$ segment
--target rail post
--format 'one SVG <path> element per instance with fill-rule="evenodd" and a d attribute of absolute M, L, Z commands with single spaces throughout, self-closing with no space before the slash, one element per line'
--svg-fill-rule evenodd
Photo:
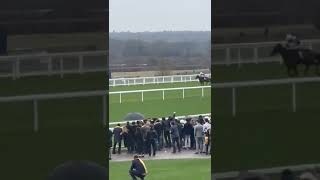
<path fill-rule="evenodd" d="M 236 88 L 233 87 L 232 90 L 232 114 L 234 118 L 236 115 Z"/>
<path fill-rule="evenodd" d="M 34 112 L 34 127 L 33 128 L 34 132 L 38 132 L 39 128 L 38 123 L 38 104 L 36 99 L 33 100 Z"/>
<path fill-rule="evenodd" d="M 296 84 L 294 83 L 292 83 L 292 108 L 293 112 L 296 112 Z"/>

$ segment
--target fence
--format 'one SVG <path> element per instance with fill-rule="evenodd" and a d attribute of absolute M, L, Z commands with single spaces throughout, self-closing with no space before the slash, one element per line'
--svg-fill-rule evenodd
<path fill-rule="evenodd" d="M 107 95 L 106 91 L 90 91 L 86 92 L 78 92 L 66 93 L 46 94 L 42 94 L 32 95 L 20 96 L 4 97 L 0 97 L 0 102 L 14 102 L 29 101 L 33 101 L 33 108 L 34 122 L 33 129 L 35 133 L 39 130 L 38 121 L 39 123 L 38 116 L 38 101 L 43 100 L 54 99 L 75 98 L 85 97 L 100 96 L 102 97 L 102 113 L 103 111 L 102 118 L 102 122 L 104 126 L 106 125 L 107 113 L 107 106 L 106 95 Z"/>
<path fill-rule="evenodd" d="M 147 77 L 127 78 L 123 78 L 109 79 L 109 86 L 113 86 L 111 87 L 118 86 L 140 85 L 151 84 L 172 83 L 183 82 L 191 82 L 198 81 L 198 80 L 194 78 L 199 74 L 193 74 L 191 75 L 183 75 L 163 76 L 159 76 Z M 210 76 L 211 76 L 211 74 L 207 74 Z"/>
<path fill-rule="evenodd" d="M 219 83 L 215 83 L 213 84 L 213 88 L 231 88 L 232 90 L 232 95 L 231 93 L 232 99 L 232 114 L 235 118 L 236 114 L 236 90 L 237 88 L 246 87 L 265 86 L 276 85 L 291 84 L 292 90 L 292 111 L 296 113 L 296 84 L 302 83 L 319 82 L 320 82 L 320 78 L 318 77 L 314 77 L 312 78 L 297 78 L 279 79 L 273 80 L 253 81 L 239 82 Z"/>
<path fill-rule="evenodd" d="M 254 63 L 276 62 L 282 63 L 281 57 L 271 57 L 270 54 L 274 46 L 278 43 L 285 43 L 282 41 L 277 41 L 275 42 L 270 42 L 248 43 L 226 44 L 213 44 L 212 49 L 212 64 L 217 65 L 226 65 L 237 64 L 241 68 L 241 64 Z M 302 40 L 302 44 L 304 47 L 316 50 L 320 50 L 320 40 L 316 39 L 317 40 Z"/>
<path fill-rule="evenodd" d="M 211 116 L 211 113 L 207 113 L 203 114 L 190 115 L 182 116 L 176 116 L 176 119 L 180 120 L 181 119 L 192 118 L 199 117 L 200 115 L 204 117 L 207 116 Z M 109 123 L 109 125 L 115 125 L 120 123 L 121 124 L 129 122 L 129 123 L 138 121 L 136 120 L 131 120 L 127 121 L 113 122 Z M 163 118 L 157 118 L 160 120 Z M 143 120 L 142 118 L 141 120 Z M 111 127 L 110 129 L 112 129 Z"/>
<path fill-rule="evenodd" d="M 5 56 L 0 56 L 0 77 L 11 77 L 14 79 L 26 76 L 49 75 L 59 75 L 62 77 L 66 74 L 80 74 L 88 72 L 107 72 L 108 65 L 107 62 L 107 51 L 89 51 L 87 52 L 77 52 L 59 53 L 41 54 L 27 55 Z M 223 44 L 213 44 L 212 49 L 212 65 L 225 65 L 238 64 L 239 68 L 242 64 L 251 63 L 276 62 L 281 62 L 281 58 L 277 57 L 270 57 L 270 53 L 274 45 L 278 43 L 284 43 L 282 42 L 262 42 L 258 43 Z M 312 49 L 320 49 L 320 40 L 303 40 L 301 44 Z M 161 82 L 160 78 L 158 82 Z"/>
<path fill-rule="evenodd" d="M 0 56 L 0 77 L 11 77 L 15 79 L 26 76 L 49 75 L 59 75 L 62 77 L 66 74 L 71 74 L 78 73 L 80 74 L 88 72 L 107 72 L 107 51 L 90 51 L 88 52 L 80 52 L 58 53 L 42 54 L 26 55 L 4 56 Z"/>
<path fill-rule="evenodd" d="M 118 94 L 119 94 L 119 103 L 122 103 L 122 94 L 128 94 L 137 93 L 141 93 L 141 102 L 145 101 L 144 100 L 144 93 L 147 92 L 153 92 L 162 91 L 162 99 L 165 100 L 165 91 L 173 91 L 182 90 L 182 97 L 184 100 L 185 96 L 185 90 L 196 89 L 200 89 L 202 90 L 201 95 L 203 98 L 204 94 L 204 89 L 207 88 L 211 88 L 211 86 L 197 86 L 195 87 L 184 87 L 174 88 L 156 89 L 139 90 L 125 91 L 121 91 L 109 92 L 109 95 Z"/>

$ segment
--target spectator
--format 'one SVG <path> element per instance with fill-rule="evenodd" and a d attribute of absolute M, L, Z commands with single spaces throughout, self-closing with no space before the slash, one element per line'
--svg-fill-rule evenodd
<path fill-rule="evenodd" d="M 138 120 L 138 125 L 136 131 L 136 136 L 135 134 L 136 138 L 136 150 L 139 155 L 142 155 L 143 153 L 143 138 L 140 125 L 139 121 Z"/>
<path fill-rule="evenodd" d="M 179 140 L 179 131 L 177 126 L 173 120 L 171 123 L 171 125 L 170 132 L 172 140 L 173 152 L 174 153 L 176 153 L 176 147 L 178 148 L 178 152 L 181 152 Z"/>
<path fill-rule="evenodd" d="M 140 159 L 138 155 L 135 155 L 134 157 L 134 161 L 133 159 L 132 164 L 130 168 L 129 173 L 133 180 L 137 180 L 137 176 L 138 177 L 142 180 L 144 180 L 144 178 L 147 174 L 148 173 L 147 170 L 145 163 Z"/>
<path fill-rule="evenodd" d="M 163 146 L 163 132 L 162 134 L 163 130 L 163 127 L 159 120 L 156 120 L 156 124 L 155 122 L 154 128 L 157 133 L 157 144 L 158 150 L 161 150 Z"/>
<path fill-rule="evenodd" d="M 170 118 L 169 120 L 170 116 L 167 120 L 163 117 L 162 119 L 164 131 L 164 136 L 166 144 L 167 149 L 168 148 L 171 148 L 171 144 L 170 131 Z"/>
<path fill-rule="evenodd" d="M 203 126 L 204 130 L 204 132 L 206 132 L 211 129 L 211 124 L 209 122 L 208 118 L 205 118 L 204 122 L 205 122 Z"/>
<path fill-rule="evenodd" d="M 190 124 L 191 119 L 187 119 L 186 121 L 187 121 L 183 128 L 184 140 L 185 145 L 184 148 L 189 149 L 191 149 L 191 136 L 193 129 L 193 127 L 191 123 Z"/>
<path fill-rule="evenodd" d="M 194 133 L 196 141 L 196 150 L 197 150 L 196 154 L 202 153 L 203 151 L 203 142 L 204 136 L 203 127 L 200 123 L 198 119 L 197 124 L 194 128 Z"/>
<path fill-rule="evenodd" d="M 113 150 L 113 154 L 116 154 L 115 148 L 116 150 L 116 146 L 118 143 L 118 154 L 122 153 L 121 152 L 121 148 L 122 132 L 122 127 L 121 129 L 120 124 L 116 124 L 118 125 L 114 128 L 113 132 L 114 136 L 114 143 Z"/>
<path fill-rule="evenodd" d="M 207 156 L 208 154 L 208 153 L 210 142 L 210 137 L 209 132 L 208 130 L 205 134 L 205 144 L 204 142 L 206 150 L 205 152 Z"/>
<path fill-rule="evenodd" d="M 147 153 L 148 153 L 148 143 L 146 138 L 147 136 L 147 134 L 150 129 L 148 122 L 145 120 L 144 119 L 144 124 L 141 128 L 142 137 L 143 141 L 143 155 Z"/>
<path fill-rule="evenodd" d="M 127 143 L 128 153 L 130 154 L 134 152 L 134 132 L 133 128 L 128 121 L 126 126 L 127 132 Z"/>
<path fill-rule="evenodd" d="M 151 155 L 152 150 L 151 152 L 152 149 L 153 151 L 153 156 L 157 155 L 156 154 L 157 147 L 156 146 L 157 137 L 158 137 L 157 133 L 152 125 L 150 129 L 147 133 L 147 137 L 146 137 L 148 145 L 148 149 L 147 147 L 148 151 L 150 157 Z"/>

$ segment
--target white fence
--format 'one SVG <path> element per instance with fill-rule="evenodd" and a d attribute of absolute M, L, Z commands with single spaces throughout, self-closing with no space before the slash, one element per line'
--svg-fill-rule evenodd
<path fill-rule="evenodd" d="M 99 72 L 107 72 L 108 65 L 107 62 L 107 51 L 91 51 L 87 52 L 79 52 L 57 53 L 27 55 L 5 56 L 0 56 L 0 77 L 11 77 L 14 79 L 26 76 L 49 75 L 59 75 L 62 77 L 66 74 L 74 73 Z M 226 65 L 237 64 L 241 67 L 241 64 L 250 63 L 275 62 L 281 62 L 280 57 L 270 57 L 270 54 L 275 44 L 284 42 L 262 42 L 258 43 L 223 44 L 213 44 L 212 49 L 212 65 Z M 320 49 L 320 40 L 303 40 L 302 43 L 305 46 L 316 50 Z M 161 78 L 157 80 L 161 83 Z"/>
<path fill-rule="evenodd" d="M 4 97 L 0 97 L 0 103 L 7 102 L 15 102 L 28 101 L 32 101 L 33 103 L 33 108 L 34 122 L 33 129 L 36 133 L 39 129 L 39 125 L 38 127 L 39 122 L 38 113 L 38 101 L 42 100 L 55 99 L 75 98 L 100 96 L 102 99 L 102 113 L 103 111 L 102 118 L 102 122 L 104 126 L 106 125 L 107 115 L 107 103 L 106 98 L 107 92 L 102 90 L 101 91 L 97 91 L 77 92 L 66 93 L 46 94 L 40 94 L 34 95 L 18 96 Z"/>
<path fill-rule="evenodd" d="M 122 103 L 122 94 L 128 94 L 137 93 L 141 93 L 141 102 L 145 101 L 144 100 L 144 93 L 147 92 L 153 92 L 162 91 L 162 99 L 165 100 L 165 91 L 182 91 L 182 97 L 184 100 L 185 96 L 185 90 L 196 89 L 201 89 L 201 97 L 204 97 L 204 89 L 207 88 L 211 88 L 211 86 L 198 86 L 194 87 L 185 87 L 173 88 L 155 89 L 139 90 L 125 91 L 121 91 L 109 92 L 109 95 L 118 94 L 119 94 L 119 103 Z"/>
<path fill-rule="evenodd" d="M 303 83 L 320 82 L 320 77 L 314 77 L 310 78 L 298 78 L 278 79 L 273 80 L 253 81 L 238 82 L 220 83 L 214 83 L 213 86 L 214 89 L 223 88 L 223 89 L 227 88 L 231 88 L 232 90 L 232 95 L 231 93 L 232 99 L 232 114 L 235 118 L 236 114 L 236 106 L 236 90 L 237 88 L 246 87 L 265 86 L 280 85 L 291 84 L 292 90 L 292 111 L 296 113 L 296 85 L 299 84 Z"/>
<path fill-rule="evenodd" d="M 226 44 L 213 44 L 212 49 L 212 65 L 226 65 L 237 64 L 240 68 L 241 64 L 254 63 L 259 64 L 257 63 L 274 62 L 283 62 L 279 56 L 271 57 L 270 55 L 273 48 L 277 43 L 285 43 L 282 41 L 277 41 L 275 42 L 270 42 L 248 43 Z M 304 47 L 316 50 L 320 50 L 320 40 L 316 39 L 317 40 L 302 40 L 302 44 Z"/>
<path fill-rule="evenodd" d="M 25 55 L 5 56 L 0 56 L 0 77 L 11 77 L 15 79 L 26 76 L 49 75 L 59 75 L 63 78 L 64 74 L 78 73 L 80 74 L 88 72 L 107 72 L 108 65 L 107 62 L 107 51 L 90 51 L 88 52 L 78 52 L 58 53 Z"/>
<path fill-rule="evenodd" d="M 194 78 L 199 74 L 192 74 L 190 75 L 182 75 L 162 76 L 145 77 L 129 78 L 121 78 L 109 79 L 109 86 L 113 86 L 111 87 L 118 86 L 123 86 L 136 85 L 155 84 L 168 83 L 187 82 L 192 82 L 197 81 L 199 80 Z M 210 76 L 211 76 L 211 74 L 207 74 Z"/>
<path fill-rule="evenodd" d="M 176 116 L 176 119 L 180 120 L 183 119 L 185 120 L 187 118 L 195 118 L 200 116 L 200 115 L 204 117 L 207 116 L 211 116 L 211 113 L 206 113 L 202 114 L 190 115 L 180 116 Z M 110 125 L 123 124 L 129 122 L 129 123 L 138 121 L 136 120 L 128 120 L 130 121 L 126 121 L 112 122 L 108 124 Z M 157 118 L 160 120 L 163 118 Z M 211 119 L 210 117 L 209 119 Z M 142 118 L 141 120 L 143 120 Z M 111 127 L 110 129 L 112 129 Z"/>

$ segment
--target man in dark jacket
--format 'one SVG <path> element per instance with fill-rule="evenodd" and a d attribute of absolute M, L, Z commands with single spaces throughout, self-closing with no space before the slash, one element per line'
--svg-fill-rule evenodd
<path fill-rule="evenodd" d="M 193 127 L 191 123 L 190 124 L 191 119 L 187 119 L 186 122 L 187 120 L 186 125 L 185 123 L 183 128 L 184 136 L 184 143 L 185 141 L 184 147 L 187 149 L 191 149 L 191 134 L 194 134 L 192 133 L 193 131 Z"/>
<path fill-rule="evenodd" d="M 128 132 L 127 133 L 127 146 L 129 155 L 131 153 L 133 153 L 134 149 L 134 138 L 133 140 L 134 136 L 134 133 L 133 128 L 130 124 L 128 121 L 126 127 Z"/>
<path fill-rule="evenodd" d="M 135 155 L 134 157 L 134 161 L 133 159 L 132 164 L 130 168 L 129 173 L 133 180 L 137 180 L 137 176 L 138 177 L 142 180 L 144 180 L 144 178 L 147 174 L 148 173 L 147 170 L 145 163 L 140 159 L 138 155 Z"/>
<path fill-rule="evenodd" d="M 118 145 L 118 154 L 122 153 L 121 152 L 121 148 L 122 132 L 122 127 L 121 129 L 120 124 L 116 124 L 118 125 L 114 128 L 113 132 L 114 136 L 114 143 L 113 150 L 113 154 L 117 153 L 115 151 L 117 143 Z"/>
<path fill-rule="evenodd" d="M 164 138 L 166 143 L 166 147 L 169 148 L 171 147 L 171 143 L 170 132 L 170 121 L 169 119 L 165 120 L 164 116 L 162 119 L 164 131 Z"/>
<path fill-rule="evenodd" d="M 152 125 L 151 126 L 151 127 L 149 131 L 147 133 L 147 138 L 146 136 L 148 147 L 148 152 L 150 157 L 151 155 L 151 150 L 153 150 L 153 156 L 157 155 L 156 154 L 157 145 L 156 147 L 157 135 L 158 137 L 157 133 Z"/>
<path fill-rule="evenodd" d="M 178 152 L 180 152 L 181 151 L 180 146 L 179 139 L 180 135 L 179 137 L 179 131 L 177 126 L 173 120 L 171 123 L 171 125 L 170 132 L 172 140 L 173 152 L 174 153 L 176 153 L 176 145 L 178 148 Z"/>
<path fill-rule="evenodd" d="M 156 122 L 154 126 L 154 128 L 157 133 L 158 148 L 159 152 L 162 148 L 163 146 L 163 136 L 162 138 L 163 133 L 161 132 L 163 132 L 162 123 L 161 124 L 159 120 L 156 120 Z"/>

